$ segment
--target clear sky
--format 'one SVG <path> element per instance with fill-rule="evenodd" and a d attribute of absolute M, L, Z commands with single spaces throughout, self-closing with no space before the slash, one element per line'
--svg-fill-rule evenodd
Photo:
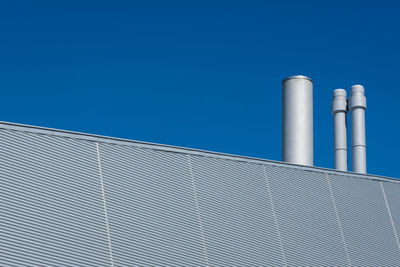
<path fill-rule="evenodd" d="M 349 89 L 353 84 L 364 84 L 367 97 L 367 160 L 368 173 L 399 177 L 400 95 L 399 89 L 400 53 L 400 4 L 395 1 L 227 1 L 80 1 L 3 1 L 0 5 L 0 120 L 132 139 L 230 153 L 275 160 L 281 160 L 281 80 L 287 76 L 298 74 L 309 75 L 314 81 L 315 166 L 333 168 L 333 150 L 332 117 L 330 110 L 332 91 L 337 88 Z"/>

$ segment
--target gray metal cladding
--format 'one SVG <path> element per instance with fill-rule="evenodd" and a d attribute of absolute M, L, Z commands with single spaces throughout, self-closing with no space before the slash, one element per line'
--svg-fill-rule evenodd
<path fill-rule="evenodd" d="M 197 156 L 190 156 L 201 218 L 210 266 L 282 266 L 283 261 L 269 200 L 263 165 Z"/>
<path fill-rule="evenodd" d="M 334 195 L 345 239 L 352 265 L 357 266 L 400 266 L 400 252 L 398 247 L 383 193 L 379 181 L 336 175 L 329 175 L 332 184 L 332 188 Z M 392 184 L 398 187 L 400 184 Z"/>
<path fill-rule="evenodd" d="M 269 183 L 278 223 L 287 264 L 291 266 L 344 266 L 348 265 L 344 247 L 336 217 L 334 207 L 327 182 L 327 176 L 323 173 L 315 172 L 284 167 L 267 166 L 267 176 Z"/>
<path fill-rule="evenodd" d="M 109 144 L 100 144 L 100 150 L 102 167 L 112 247 L 115 266 L 206 266 L 206 257 L 203 245 L 201 230 L 197 212 L 187 156 L 182 154 L 164 152 L 125 146 L 120 146 Z"/>
<path fill-rule="evenodd" d="M 109 266 L 110 262 L 106 232 L 104 213 L 95 147 L 93 143 L 59 137 L 4 130 L 0 130 L 0 266 Z"/>
<path fill-rule="evenodd" d="M 50 130 L 0 124 L 0 266 L 110 266 L 115 267 L 142 266 L 400 266 L 400 183 L 388 178 L 337 172 L 309 167 L 304 167 L 177 148 Z"/>
<path fill-rule="evenodd" d="M 395 184 L 388 182 L 381 182 L 381 188 L 383 192 L 387 206 L 389 214 L 393 229 L 395 232 L 395 236 L 397 245 L 400 251 L 400 186 L 399 184 Z"/>

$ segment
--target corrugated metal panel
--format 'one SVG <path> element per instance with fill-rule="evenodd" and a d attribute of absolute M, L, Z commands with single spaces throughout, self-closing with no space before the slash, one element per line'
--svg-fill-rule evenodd
<path fill-rule="evenodd" d="M 335 211 L 328 187 L 326 174 L 315 172 L 298 170 L 285 167 L 281 167 L 267 166 L 267 173 L 279 226 L 287 263 L 290 266 L 344 266 L 348 265 L 344 246 L 340 233 L 340 229 L 336 219 Z"/>
<path fill-rule="evenodd" d="M 108 252 L 108 244 L 105 229 L 105 221 L 95 147 L 93 143 L 58 137 L 4 130 L 0 130 L 0 266 L 110 266 L 110 260 Z"/>
<path fill-rule="evenodd" d="M 381 189 L 380 182 L 366 179 L 362 179 L 355 177 L 345 177 L 338 175 L 329 175 L 332 185 L 333 193 L 335 197 L 336 203 L 352 265 L 357 266 L 400 266 L 400 256 L 385 200 Z"/>
<path fill-rule="evenodd" d="M 400 184 L 396 184 L 388 182 L 381 182 L 382 189 L 387 202 L 388 210 L 390 217 L 393 229 L 393 230 L 396 234 L 395 233 L 396 242 L 399 250 L 400 252 Z"/>
<path fill-rule="evenodd" d="M 202 245 L 201 230 L 197 214 L 194 195 L 188 162 L 186 155 L 151 150 L 132 147 L 101 144 L 100 151 L 107 207 L 109 218 L 113 257 L 116 266 L 206 266 L 205 252 Z"/>
<path fill-rule="evenodd" d="M 283 261 L 269 199 L 267 195 L 267 186 L 262 165 L 196 156 L 191 156 L 191 162 L 205 239 L 210 266 L 282 266 Z"/>
<path fill-rule="evenodd" d="M 0 128 L 13 128 L 0 130 L 0 266 L 282 266 L 400 266 L 400 245 L 398 241 L 400 225 L 400 183 L 381 177 L 347 174 L 334 175 L 335 171 L 273 163 L 264 161 L 154 145 L 146 145 L 107 138 L 102 143 L 102 138 L 19 126 L 5 126 L 0 124 Z"/>

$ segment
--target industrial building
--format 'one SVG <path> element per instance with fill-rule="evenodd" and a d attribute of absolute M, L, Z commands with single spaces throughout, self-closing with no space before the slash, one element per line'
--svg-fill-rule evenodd
<path fill-rule="evenodd" d="M 299 157 L 293 151 L 294 143 L 286 151 L 286 162 L 280 162 L 94 135 L 2 122 L 0 128 L 0 266 L 242 266 L 400 266 L 400 180 L 362 173 L 326 169 L 312 166 L 312 152 Z M 300 147 L 312 143 L 312 136 L 309 142 L 299 142 Z M 290 109 L 283 118 L 290 121 Z M 299 149 L 310 152 L 306 146 Z M 339 155 L 338 162 L 344 163 Z"/>

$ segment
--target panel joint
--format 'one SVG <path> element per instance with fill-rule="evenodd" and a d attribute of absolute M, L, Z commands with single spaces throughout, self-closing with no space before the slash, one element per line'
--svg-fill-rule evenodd
<path fill-rule="evenodd" d="M 280 228 L 279 225 L 278 220 L 275 209 L 272 195 L 268 179 L 267 171 L 265 165 L 263 165 L 262 164 L 264 173 L 266 185 L 268 196 L 270 202 L 272 213 L 276 231 L 277 236 L 279 243 L 282 259 L 284 266 L 287 266 L 286 258 L 282 240 L 280 232 Z"/>
<path fill-rule="evenodd" d="M 397 232 L 392 215 L 390 209 L 389 205 L 384 188 L 383 184 L 380 180 L 380 186 L 382 191 L 386 206 L 391 223 L 393 230 L 397 245 L 397 246 L 400 251 L 400 244 Z"/>
<path fill-rule="evenodd" d="M 113 258 L 111 241 L 110 232 L 109 222 L 107 209 L 106 202 L 105 192 L 104 187 L 104 181 L 102 172 L 101 159 L 100 154 L 99 143 L 96 143 L 97 158 L 98 162 L 99 173 L 101 184 L 102 197 L 104 209 L 105 220 L 107 237 L 108 241 L 109 250 L 111 267 L 114 267 L 114 263 Z"/>
<path fill-rule="evenodd" d="M 192 187 L 193 191 L 195 204 L 200 230 L 201 237 L 202 241 L 202 246 L 203 248 L 206 265 L 206 266 L 210 266 L 209 263 L 208 259 L 208 255 L 206 245 L 201 217 L 198 200 L 196 187 L 193 172 L 192 167 L 191 158 L 189 154 L 187 154 L 187 158 L 188 162 L 190 175 L 192 183 Z"/>
<path fill-rule="evenodd" d="M 351 262 L 350 257 L 345 239 L 345 238 L 339 214 L 334 196 L 333 191 L 331 184 L 330 179 L 328 174 L 326 174 L 326 177 L 331 199 L 335 213 L 336 218 L 339 230 L 343 244 L 346 258 L 347 262 L 350 265 L 348 266 L 352 266 Z"/>

